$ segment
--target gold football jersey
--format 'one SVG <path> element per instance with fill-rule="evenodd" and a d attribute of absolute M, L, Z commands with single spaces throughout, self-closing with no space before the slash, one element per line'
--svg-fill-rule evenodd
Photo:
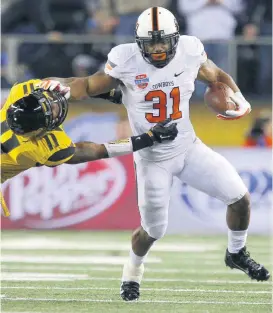
<path fill-rule="evenodd" d="M 27 95 L 34 90 L 36 84 L 40 82 L 40 80 L 31 80 L 13 86 L 1 112 L 1 176 L 1 183 L 30 168 L 44 165 L 52 167 L 62 164 L 71 159 L 75 152 L 75 145 L 69 137 L 64 131 L 62 127 L 58 127 L 52 131 L 46 133 L 46 135 L 40 138 L 34 139 L 30 139 L 14 134 L 10 129 L 7 123 L 6 118 L 7 110 L 11 104 Z"/>

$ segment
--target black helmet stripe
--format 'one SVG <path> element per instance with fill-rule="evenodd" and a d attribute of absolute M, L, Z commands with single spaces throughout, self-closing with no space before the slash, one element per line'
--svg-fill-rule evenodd
<path fill-rule="evenodd" d="M 157 31 L 159 30 L 158 19 L 158 7 L 153 7 L 152 10 L 152 29 L 153 31 Z"/>

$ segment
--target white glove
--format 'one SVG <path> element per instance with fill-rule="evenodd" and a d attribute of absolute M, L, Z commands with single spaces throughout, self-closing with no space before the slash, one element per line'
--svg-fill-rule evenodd
<path fill-rule="evenodd" d="M 237 92 L 233 94 L 235 95 L 230 96 L 231 100 L 236 104 L 237 108 L 236 110 L 228 110 L 224 113 L 226 113 L 226 115 L 219 114 L 218 113 L 217 118 L 225 120 L 231 120 L 238 119 L 246 115 L 251 112 L 251 106 L 249 102 L 245 99 L 241 92 Z"/>
<path fill-rule="evenodd" d="M 62 85 L 59 81 L 53 80 L 44 80 L 39 83 L 38 86 L 39 87 L 45 90 L 52 91 L 56 91 L 60 93 L 62 95 L 68 100 L 70 97 L 70 87 Z"/>

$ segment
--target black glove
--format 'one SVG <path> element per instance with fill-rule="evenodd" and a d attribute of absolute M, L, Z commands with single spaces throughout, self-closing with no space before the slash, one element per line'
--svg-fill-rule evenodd
<path fill-rule="evenodd" d="M 163 141 L 170 140 L 174 140 L 176 137 L 178 133 L 177 127 L 177 123 L 174 123 L 168 126 L 164 126 L 166 125 L 173 120 L 170 118 L 167 119 L 158 123 L 149 130 L 148 133 L 151 137 L 153 140 L 153 141 L 161 143 Z M 150 134 L 151 132 L 152 134 L 152 135 Z"/>
<path fill-rule="evenodd" d="M 122 94 L 121 90 L 117 89 L 112 89 L 110 92 L 102 94 L 95 96 L 95 98 L 100 98 L 105 99 L 113 103 L 118 104 L 122 104 Z"/>

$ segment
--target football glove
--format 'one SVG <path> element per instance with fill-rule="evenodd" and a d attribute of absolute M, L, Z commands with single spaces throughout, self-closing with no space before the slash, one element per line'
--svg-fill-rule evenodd
<path fill-rule="evenodd" d="M 53 91 L 53 92 L 56 91 L 60 93 L 62 95 L 68 100 L 70 97 L 70 87 L 62 85 L 59 81 L 53 80 L 42 80 L 38 85 L 38 87 L 44 89 L 44 90 Z"/>
<path fill-rule="evenodd" d="M 163 141 L 170 140 L 174 140 L 176 137 L 178 133 L 177 127 L 177 123 L 173 123 L 168 126 L 165 126 L 173 120 L 170 118 L 167 119 L 158 123 L 149 130 L 148 133 L 150 135 L 154 142 L 158 142 L 160 143 Z"/>
<path fill-rule="evenodd" d="M 225 115 L 219 114 L 217 116 L 218 119 L 227 120 L 235 120 L 241 118 L 251 112 L 251 106 L 248 101 L 244 98 L 241 92 L 236 92 L 234 95 L 230 96 L 231 100 L 236 104 L 237 108 L 236 110 L 227 110 Z"/>

